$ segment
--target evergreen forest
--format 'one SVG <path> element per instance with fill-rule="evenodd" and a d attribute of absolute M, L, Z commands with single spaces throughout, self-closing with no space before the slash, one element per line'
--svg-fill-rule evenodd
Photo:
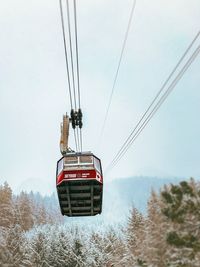
<path fill-rule="evenodd" d="M 60 267 L 118 267 L 122 266 L 127 267 L 200 267 L 200 182 L 191 178 L 190 180 L 181 182 L 177 184 L 167 184 L 158 191 L 152 189 L 150 197 L 148 200 L 146 213 L 142 213 L 133 206 L 130 211 L 126 223 L 105 226 L 103 223 L 86 223 L 84 219 L 82 223 L 78 223 L 74 220 L 64 218 L 60 213 L 57 198 L 54 194 L 51 196 L 42 196 L 38 193 L 29 192 L 31 193 L 22 192 L 16 196 L 11 188 L 6 182 L 0 186 L 0 267 L 47 267 L 51 266 Z"/>

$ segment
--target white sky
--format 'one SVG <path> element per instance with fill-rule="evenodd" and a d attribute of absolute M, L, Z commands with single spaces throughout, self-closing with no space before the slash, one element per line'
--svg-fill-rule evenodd
<path fill-rule="evenodd" d="M 83 141 L 84 149 L 93 151 L 101 158 L 104 168 L 110 162 L 137 122 L 172 69 L 200 28 L 200 0 L 179 0 L 157 1 L 137 0 L 136 8 L 113 99 L 101 148 L 99 144 L 99 137 L 107 105 L 132 4 L 132 0 L 77 0 L 81 92 L 82 96 L 82 107 L 84 115 Z M 55 174 L 56 162 L 60 156 L 59 149 L 60 123 L 62 119 L 62 114 L 70 110 L 68 94 L 59 8 L 59 1 L 51 0 L 17 0 L 9 0 L 0 2 L 0 120 L 1 124 L 0 139 L 1 156 L 0 165 L 0 183 L 6 180 L 16 190 L 31 188 L 44 193 L 55 189 Z M 199 88 L 200 80 L 200 55 L 189 69 L 173 92 L 127 154 L 105 179 L 135 175 L 193 176 L 197 178 L 200 176 L 200 144 L 199 140 L 200 128 L 198 117 L 200 113 L 200 92 Z"/>

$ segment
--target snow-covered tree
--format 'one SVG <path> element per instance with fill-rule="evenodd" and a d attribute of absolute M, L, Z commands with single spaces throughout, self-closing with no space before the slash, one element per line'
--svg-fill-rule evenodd
<path fill-rule="evenodd" d="M 123 260 L 123 256 L 126 252 L 125 247 L 125 240 L 123 240 L 120 236 L 119 232 L 112 228 L 109 228 L 99 233 L 97 232 L 92 232 L 90 235 L 89 239 L 86 244 L 87 248 L 88 248 L 87 252 L 89 259 L 90 257 L 90 261 L 91 262 L 87 261 L 88 265 L 92 267 L 99 266 L 108 266 L 106 267 L 113 266 L 126 266 L 124 261 Z"/>
<path fill-rule="evenodd" d="M 152 190 L 150 198 L 148 202 L 148 210 L 146 224 L 147 235 L 146 238 L 146 243 L 144 249 L 148 264 L 155 267 L 164 267 L 166 263 L 166 253 L 168 245 L 166 241 L 166 231 L 168 230 L 169 224 L 169 223 L 166 218 L 162 213 L 163 204 L 160 198 L 157 193 L 153 190 Z"/>
<path fill-rule="evenodd" d="M 128 222 L 127 233 L 127 240 L 130 253 L 129 266 L 140 266 L 146 266 L 146 257 L 144 249 L 146 245 L 147 232 L 146 229 L 146 220 L 142 214 L 135 208 L 132 208 Z"/>
<path fill-rule="evenodd" d="M 63 223 L 64 219 L 62 215 L 61 216 L 60 208 L 58 202 L 59 201 L 55 198 L 55 194 L 50 195 L 52 196 L 47 196 L 43 197 L 40 193 L 36 193 L 30 192 L 28 195 L 30 201 L 31 209 L 32 209 L 34 225 L 43 225 L 48 224 Z"/>
<path fill-rule="evenodd" d="M 45 232 L 39 231 L 32 236 L 32 237 L 29 243 L 27 243 L 26 252 L 26 259 L 33 265 L 30 265 L 36 267 L 45 266 L 49 266 L 48 263 L 48 257 L 47 259 L 48 251 L 48 247 L 47 236 Z"/>
<path fill-rule="evenodd" d="M 0 253 L 1 257 L 0 258 L 1 259 L 0 263 L 3 264 L 0 266 L 25 266 L 25 262 L 26 260 L 24 250 L 24 245 L 25 239 L 21 228 L 19 225 L 15 225 L 14 227 L 8 229 L 4 237 L 3 247 L 2 251 L 0 248 Z"/>
<path fill-rule="evenodd" d="M 18 220 L 17 220 L 19 223 L 22 229 L 22 230 L 26 231 L 32 228 L 34 223 L 33 218 L 33 213 L 30 201 L 28 194 L 22 191 L 18 197 L 16 198 L 15 207 L 17 212 Z"/>

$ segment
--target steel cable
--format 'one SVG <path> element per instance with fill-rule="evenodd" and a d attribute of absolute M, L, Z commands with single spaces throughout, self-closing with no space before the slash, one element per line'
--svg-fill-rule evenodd
<path fill-rule="evenodd" d="M 78 38 L 77 21 L 77 15 L 76 0 L 73 1 L 74 5 L 74 18 L 75 34 L 75 40 L 76 56 L 76 64 L 77 74 L 77 78 L 78 98 L 79 110 L 81 110 L 81 100 L 80 87 L 80 83 L 79 66 L 79 60 L 78 43 Z M 83 143 L 82 135 L 82 131 L 80 128 L 80 131 L 77 130 L 79 145 L 79 151 L 83 152 L 82 151 L 82 141 Z"/>
<path fill-rule="evenodd" d="M 79 60 L 78 45 L 78 40 L 77 25 L 77 19 L 76 4 L 76 0 L 74 0 L 74 16 L 75 32 L 75 36 L 76 52 L 76 60 L 77 74 L 77 78 L 78 92 L 78 96 L 79 110 L 81 107 L 81 102 L 80 89 L 80 85 L 79 70 Z"/>
<path fill-rule="evenodd" d="M 78 150 L 76 151 L 80 152 L 80 141 L 79 128 L 74 129 L 76 130 L 77 138 Z"/>
<path fill-rule="evenodd" d="M 64 19 L 63 15 L 62 0 L 59 0 L 60 8 L 61 20 L 62 28 L 63 40 L 64 44 L 65 60 L 67 73 L 68 81 L 69 91 L 70 99 L 71 109 L 73 109 L 72 98 L 71 88 L 70 77 L 69 70 L 68 57 L 67 52 L 66 41 L 65 32 Z"/>
<path fill-rule="evenodd" d="M 72 80 L 73 88 L 74 96 L 74 100 L 75 110 L 77 110 L 76 97 L 75 83 L 74 72 L 73 56 L 72 45 L 71 29 L 70 19 L 69 4 L 68 0 L 66 0 L 67 14 L 68 27 L 69 41 L 70 52 L 71 66 Z"/>
<path fill-rule="evenodd" d="M 74 110 L 75 107 L 75 112 L 77 112 L 77 102 L 76 91 L 74 65 L 73 55 L 72 44 L 71 23 L 69 22 L 71 21 L 70 16 L 69 4 L 68 0 L 66 0 L 67 16 L 68 27 L 69 41 L 70 58 L 71 64 L 71 77 L 70 76 L 69 64 L 67 47 L 66 42 L 66 37 L 65 32 L 66 34 L 64 16 L 63 11 L 62 0 L 59 0 L 62 29 L 63 39 L 64 45 L 65 59 L 67 74 L 68 81 L 69 91 L 71 110 Z M 75 37 L 76 49 L 75 47 L 76 52 L 77 78 L 78 79 L 77 83 L 78 89 L 78 101 L 79 109 L 81 108 L 80 103 L 81 103 L 80 98 L 80 92 L 79 71 L 78 50 L 77 25 L 76 4 L 74 0 L 74 15 L 75 33 Z M 77 128 L 75 129 L 74 130 L 74 137 L 76 149 L 76 151 L 78 151 L 82 150 L 82 133 L 80 130 L 80 134 L 78 128 Z M 72 96 L 71 79 L 72 76 L 73 94 L 73 98 Z"/>
<path fill-rule="evenodd" d="M 116 85 L 117 80 L 121 64 L 125 48 L 128 37 L 133 16 L 136 5 L 136 0 L 134 0 L 133 3 L 132 9 L 131 10 L 129 19 L 123 42 L 117 67 L 116 72 L 114 77 L 114 81 L 112 87 L 111 93 L 109 98 L 108 105 L 106 111 L 105 117 L 103 123 L 103 124 L 100 135 L 100 141 L 101 141 L 103 136 L 107 120 L 110 108 L 112 101 L 113 96 Z"/>
<path fill-rule="evenodd" d="M 121 148 L 118 152 L 114 159 L 118 157 L 118 156 L 126 145 L 130 142 L 129 141 L 134 133 L 137 129 L 140 124 L 143 120 L 153 105 L 165 88 L 167 84 L 170 80 L 182 62 L 192 47 L 195 42 L 198 38 L 200 34 L 200 32 L 199 31 L 192 41 L 182 56 L 179 60 L 178 62 L 164 83 L 161 88 L 156 95 L 145 112 L 142 116 L 138 123 L 137 123 L 135 127 L 124 143 Z"/>
<path fill-rule="evenodd" d="M 164 94 L 159 101 L 139 128 L 134 134 L 136 127 L 134 130 L 131 134 L 130 136 L 132 136 L 130 140 L 128 142 L 126 141 L 112 161 L 108 167 L 107 170 L 113 168 L 124 155 L 143 130 L 154 115 L 171 92 L 174 89 L 178 82 L 182 77 L 192 63 L 199 53 L 200 51 L 200 47 L 199 45 L 195 51 L 194 51 L 192 55 L 189 59 L 185 64 L 176 77 L 172 82 L 165 93 Z"/>
<path fill-rule="evenodd" d="M 77 152 L 78 150 L 77 138 L 75 128 L 73 132 L 74 132 L 74 137 L 76 149 Z"/>
<path fill-rule="evenodd" d="M 82 138 L 82 129 L 80 129 L 80 150 L 82 153 L 82 148 L 83 146 L 82 141 L 83 143 Z"/>

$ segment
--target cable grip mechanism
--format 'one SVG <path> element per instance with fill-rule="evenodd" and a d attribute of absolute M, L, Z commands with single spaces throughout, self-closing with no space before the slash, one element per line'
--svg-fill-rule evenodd
<path fill-rule="evenodd" d="M 78 127 L 81 129 L 83 125 L 82 120 L 83 115 L 81 110 L 80 108 L 76 111 L 73 109 L 71 109 L 70 118 L 71 116 L 70 121 L 72 125 L 72 127 L 74 130 L 77 126 Z"/>

